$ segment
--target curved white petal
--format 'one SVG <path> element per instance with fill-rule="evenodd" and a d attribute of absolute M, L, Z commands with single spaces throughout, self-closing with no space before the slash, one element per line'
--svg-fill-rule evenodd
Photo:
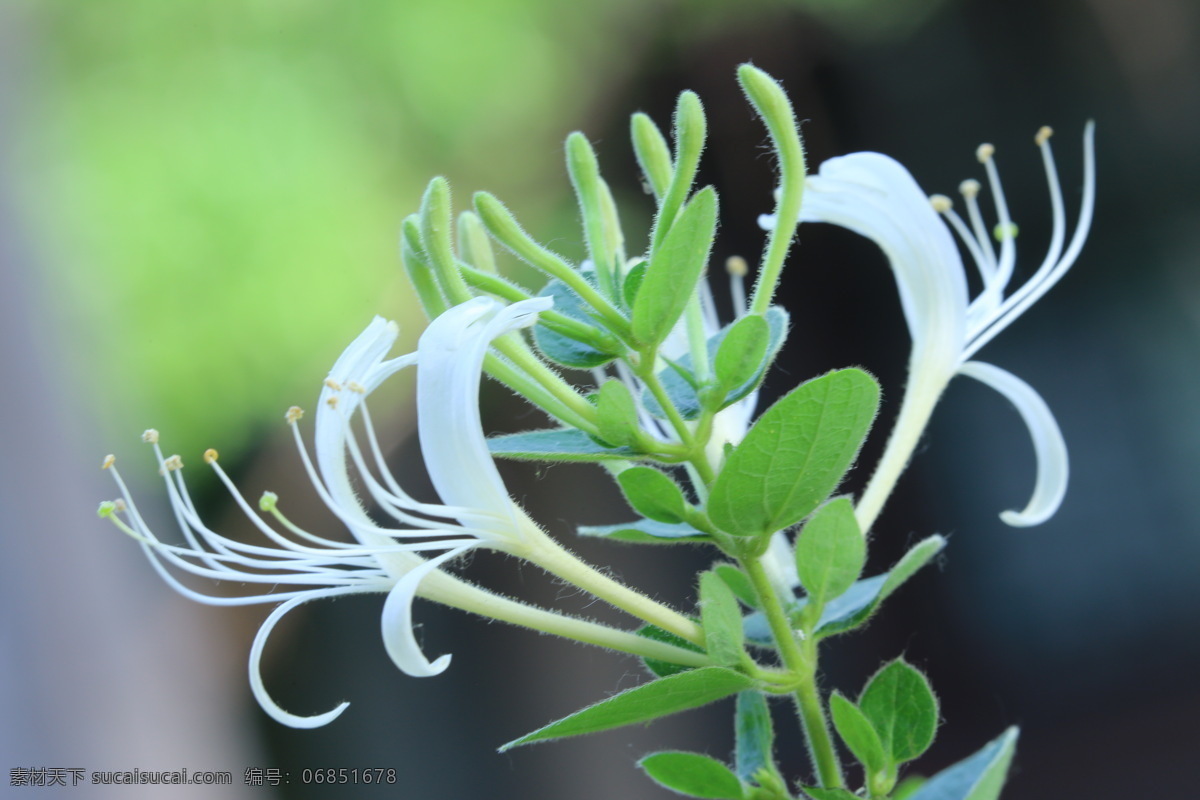
<path fill-rule="evenodd" d="M 337 389 L 352 380 L 362 383 L 370 377 L 375 385 L 362 387 L 367 391 L 376 387 L 385 377 L 416 362 L 414 355 L 386 362 L 388 369 L 384 369 L 383 359 L 394 344 L 399 332 L 395 323 L 376 316 L 363 332 L 346 348 L 336 361 L 322 390 L 316 411 L 314 446 L 318 468 L 331 496 L 342 509 L 364 524 L 372 524 L 352 486 L 347 469 L 346 438 L 348 431 L 345 421 L 351 417 L 355 408 L 366 396 L 362 393 L 341 391 Z"/>
<path fill-rule="evenodd" d="M 386 652 L 399 669 L 412 677 L 429 677 L 441 674 L 449 665 L 452 656 L 446 653 L 431 662 L 424 656 L 413 634 L 412 603 L 421 581 L 442 564 L 460 555 L 478 543 L 455 549 L 424 562 L 413 568 L 399 579 L 386 598 L 381 618 L 382 634 Z"/>
<path fill-rule="evenodd" d="M 962 260 L 952 235 L 910 173 L 894 159 L 878 153 L 861 152 L 825 161 L 818 174 L 808 179 L 799 221 L 833 223 L 871 239 L 884 251 L 895 275 L 904 313 L 914 344 L 914 352 L 948 365 L 955 361 L 965 341 L 968 295 Z"/>
<path fill-rule="evenodd" d="M 1037 460 L 1037 475 L 1034 492 L 1025 509 L 1019 512 L 1011 510 L 1001 513 L 1001 519 L 1010 526 L 1023 527 L 1041 524 L 1050 518 L 1058 509 L 1066 492 L 1069 470 L 1067 449 L 1061 432 L 1049 407 L 1036 391 L 1021 379 L 998 367 L 983 362 L 971 361 L 961 366 L 960 372 L 992 387 L 1009 399 L 1021 415 L 1030 432 Z"/>
<path fill-rule="evenodd" d="M 447 310 L 433 321 L 420 338 L 418 349 L 418 432 L 426 468 L 436 490 L 446 505 L 480 510 L 484 515 L 458 520 L 466 527 L 479 529 L 486 534 L 490 529 L 502 539 L 517 527 L 519 511 L 510 498 L 486 444 L 479 410 L 479 392 L 483 363 L 492 341 L 505 333 L 534 324 L 538 313 L 552 307 L 551 298 L 534 298 L 506 306 L 488 297 L 478 297 Z"/>
<path fill-rule="evenodd" d="M 278 621 L 293 608 L 312 600 L 366 592 L 372 589 L 342 587 L 328 590 L 313 590 L 292 598 L 276 607 L 262 624 L 253 641 L 249 656 L 249 679 L 253 695 L 264 712 L 280 723 L 290 727 L 306 729 L 320 727 L 336 719 L 348 706 L 349 702 L 343 702 L 328 712 L 311 716 L 300 716 L 284 711 L 269 695 L 264 685 L 261 672 L 261 657 L 267 639 Z"/>

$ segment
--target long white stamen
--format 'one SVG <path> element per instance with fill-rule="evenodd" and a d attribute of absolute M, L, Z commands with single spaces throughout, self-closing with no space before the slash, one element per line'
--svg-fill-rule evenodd
<path fill-rule="evenodd" d="M 998 304 L 1013 272 L 1016 256 L 1012 222 L 994 158 L 994 147 L 990 145 L 982 145 L 977 152 L 980 161 L 984 164 L 1000 225 L 1000 254 L 997 266 L 997 272 L 993 280 L 985 289 L 985 293 L 995 297 L 995 303 Z"/>
<path fill-rule="evenodd" d="M 1063 195 L 1050 143 L 1052 131 L 1049 127 L 1045 126 L 1039 130 L 1035 138 L 1042 156 L 1051 200 L 1053 226 L 1050 246 L 1047 254 L 1035 275 L 1058 261 L 1065 238 L 1066 222 Z"/>
<path fill-rule="evenodd" d="M 1079 220 L 1067 250 L 1057 262 L 1044 264 L 1034 276 L 1003 302 L 992 320 L 980 334 L 973 338 L 964 350 L 960 363 L 970 360 L 976 352 L 1010 324 L 1057 283 L 1075 262 L 1088 235 L 1094 211 L 1095 185 L 1094 123 L 1089 121 L 1084 132 L 1084 181 Z"/>
<path fill-rule="evenodd" d="M 362 418 L 367 440 L 377 467 L 390 493 L 384 493 L 398 509 L 411 511 L 433 517 L 443 517 L 454 520 L 466 515 L 479 516 L 486 513 L 480 510 L 419 502 L 411 497 L 398 482 L 386 465 L 365 399 L 358 406 Z M 365 466 L 358 446 L 347 421 L 346 439 L 358 468 L 365 478 L 373 480 Z M 438 523 L 410 517 L 413 524 L 437 527 L 445 526 L 446 530 L 459 529 L 462 527 L 452 523 Z"/>
<path fill-rule="evenodd" d="M 997 260 L 991 238 L 984 223 L 978 202 L 978 196 L 981 189 L 980 183 L 972 178 L 961 182 L 959 189 L 967 207 L 968 215 L 977 245 L 982 257 L 979 263 L 985 287 L 991 284 L 997 271 Z"/>
<path fill-rule="evenodd" d="M 370 536 L 395 536 L 403 532 L 393 529 L 386 529 L 372 523 L 367 524 L 349 515 L 335 499 L 331 496 L 317 473 L 297 426 L 292 425 L 294 439 L 307 473 L 320 498 L 335 516 L 352 531 Z M 451 543 L 443 546 L 436 540 L 424 543 L 425 549 L 443 549 L 447 546 L 454 546 L 461 540 L 455 540 Z M 415 545 L 404 549 L 421 550 L 423 545 Z M 472 534 L 471 529 L 461 528 L 464 533 Z M 421 531 L 412 531 L 419 535 Z"/>
<path fill-rule="evenodd" d="M 974 236 L 960 216 L 953 208 L 948 198 L 942 195 L 936 195 L 930 200 L 939 199 L 944 199 L 946 203 L 934 203 L 934 207 L 950 225 L 968 251 L 985 287 L 988 283 L 988 273 L 985 267 L 985 257 Z M 980 315 L 982 307 L 972 303 L 968 313 L 968 329 L 972 328 L 974 317 Z"/>

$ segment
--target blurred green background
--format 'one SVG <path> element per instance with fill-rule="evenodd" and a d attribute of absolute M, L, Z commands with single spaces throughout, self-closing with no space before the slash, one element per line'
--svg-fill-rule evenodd
<path fill-rule="evenodd" d="M 1079 134 L 1086 118 L 1098 119 L 1099 193 L 1096 227 L 1079 265 L 1053 293 L 982 354 L 1033 383 L 1056 411 L 1073 456 L 1072 488 L 1060 515 L 1038 530 L 1006 530 L 995 514 L 1022 501 L 1031 487 L 1029 446 L 1012 410 L 977 387 L 954 385 L 880 529 L 873 558 L 882 569 L 909 540 L 934 531 L 953 534 L 945 572 L 926 576 L 866 633 L 831 649 L 829 687 L 853 693 L 878 662 L 903 652 L 930 672 L 944 699 L 944 735 L 921 767 L 931 772 L 969 753 L 1011 723 L 1025 727 L 1011 798 L 1185 796 L 1191 791 L 1200 659 L 1200 506 L 1195 497 L 1200 398 L 1200 198 L 1200 10 L 1191 0 L 792 0 L 566 3 L 537 0 L 430 2 L 11 0 L 0 5 L 0 362 L 10 386 L 0 397 L 0 603 L 0 766 L 234 770 L 236 787 L 194 796 L 345 796 L 326 787 L 241 787 L 242 767 L 396 766 L 410 798 L 665 797 L 632 766 L 651 746 L 701 749 L 723 758 L 730 748 L 726 708 L 661 723 L 628 745 L 623 733 L 497 757 L 496 744 L 639 679 L 637 665 L 427 607 L 418 610 L 431 651 L 457 654 L 448 674 L 423 682 L 398 674 L 379 648 L 377 601 L 318 605 L 280 629 L 268 649 L 268 685 L 286 707 L 309 713 L 349 699 L 346 716 L 323 731 L 289 732 L 264 719 L 245 688 L 245 650 L 264 611 L 204 609 L 175 597 L 91 511 L 115 490 L 95 466 L 114 451 L 150 513 L 167 524 L 138 433 L 153 425 L 186 461 L 213 445 L 250 494 L 272 487 L 302 512 L 305 492 L 281 419 L 287 405 L 311 403 L 330 363 L 375 313 L 400 320 L 407 348 L 424 324 L 399 265 L 396 234 L 433 174 L 449 177 L 460 210 L 476 188 L 497 193 L 535 235 L 570 257 L 582 252 L 562 156 L 562 138 L 579 128 L 595 143 L 637 249 L 646 209 L 627 139 L 628 114 L 643 109 L 666 128 L 679 90 L 698 90 L 711 118 L 702 178 L 721 191 L 723 219 L 716 255 L 757 255 L 774 173 L 762 131 L 737 91 L 733 69 L 748 59 L 784 80 L 804 124 L 813 169 L 826 157 L 866 148 L 899 157 L 930 193 L 976 175 L 975 144 L 993 140 L 1021 237 L 1023 275 L 1035 268 L 1050 225 L 1044 182 L 1030 138 L 1040 124 L 1053 124 L 1070 219 L 1079 197 Z M 782 288 L 796 325 L 770 395 L 824 369 L 860 363 L 881 376 L 886 400 L 900 398 L 907 342 L 892 279 L 871 245 L 820 227 L 804 230 Z M 625 513 L 590 471 L 505 469 L 513 494 L 565 539 L 574 522 L 618 521 Z M 581 546 L 586 555 L 666 599 L 683 604 L 699 555 Z M 577 601 L 530 571 L 485 555 L 467 568 L 487 585 L 547 603 Z M 399 470 L 419 466 L 402 391 L 386 420 Z M 540 424 L 498 393 L 489 396 L 489 430 Z M 217 487 L 199 471 L 191 480 L 213 523 L 237 526 Z M 794 777 L 807 770 L 798 742 L 785 733 L 783 762 Z M 61 790 L 64 796 L 175 796 L 91 787 Z"/>

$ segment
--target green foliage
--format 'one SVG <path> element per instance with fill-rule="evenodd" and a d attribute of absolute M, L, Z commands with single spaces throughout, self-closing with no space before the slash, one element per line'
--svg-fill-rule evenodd
<path fill-rule="evenodd" d="M 421 240 L 419 216 L 414 214 L 409 216 L 402 224 L 401 243 L 401 259 L 410 283 L 419 299 L 428 319 L 432 319 L 445 311 L 448 307 Z"/>
<path fill-rule="evenodd" d="M 1015 752 L 1018 730 L 1014 726 L 973 755 L 944 770 L 923 783 L 917 791 L 908 796 L 908 800 L 998 800 Z"/>
<path fill-rule="evenodd" d="M 707 511 L 713 523 L 726 533 L 743 536 L 764 536 L 791 526 L 811 513 L 836 487 L 855 458 L 877 411 L 879 388 L 873 378 L 858 369 L 845 369 L 808 381 L 778 401 L 759 418 L 740 445 L 729 455 L 711 490 Z"/>
<path fill-rule="evenodd" d="M 626 308 L 632 308 L 635 303 L 647 270 L 648 262 L 644 259 L 636 262 L 630 267 L 623 280 L 621 298 Z"/>
<path fill-rule="evenodd" d="M 621 472 L 616 479 L 626 499 L 632 508 L 652 520 L 669 524 L 677 524 L 683 522 L 690 506 L 681 489 L 671 478 L 653 467 L 635 466 Z"/>
<path fill-rule="evenodd" d="M 767 310 L 765 317 L 769 330 L 767 348 L 760 358 L 754 371 L 743 383 L 728 390 L 723 400 L 714 405 L 719 409 L 736 402 L 758 388 L 782 346 L 786 337 L 789 321 L 787 311 L 775 305 Z M 688 353 L 684 355 L 673 365 L 661 371 L 658 376 L 672 402 L 684 418 L 689 420 L 697 418 L 701 411 L 701 401 L 693 374 L 692 355 Z M 715 361 L 721 346 L 729 332 L 739 323 L 724 328 L 708 339 L 706 347 L 710 361 Z M 642 401 L 648 412 L 662 419 L 666 419 L 666 414 L 654 396 L 648 392 L 643 392 Z"/>
<path fill-rule="evenodd" d="M 823 638 L 852 630 L 865 624 L 886 599 L 934 557 L 947 543 L 942 536 L 933 536 L 921 541 L 907 552 L 889 572 L 857 581 L 843 594 L 828 601 L 816 625 L 815 636 Z M 770 643 L 771 635 L 761 614 L 753 614 L 745 620 L 747 639 L 757 643 Z M 799 622 L 808 603 L 808 598 L 799 598 L 787 610 L 794 621 Z"/>
<path fill-rule="evenodd" d="M 701 619 L 704 632 L 706 650 L 717 665 L 734 667 L 744 658 L 742 617 L 736 596 L 720 576 L 711 570 L 700 575 L 699 588 Z"/>
<path fill-rule="evenodd" d="M 605 441 L 615 446 L 629 446 L 636 443 L 640 430 L 636 403 L 631 392 L 623 382 L 615 379 L 609 379 L 601 385 L 596 398 L 597 424 L 600 437 Z"/>
<path fill-rule="evenodd" d="M 645 625 L 635 633 L 640 636 L 659 642 L 669 644 L 699 653 L 705 652 L 703 649 L 675 634 L 652 625 Z M 689 671 L 694 668 L 662 660 L 644 657 L 642 660 L 647 669 L 654 675 L 661 678 Z"/>
<path fill-rule="evenodd" d="M 926 677 L 901 658 L 886 665 L 872 677 L 859 699 L 859 707 L 876 731 L 891 764 L 898 764 L 917 758 L 932 744 L 938 723 L 938 703 Z"/>
<path fill-rule="evenodd" d="M 448 181 L 441 177 L 436 177 L 430 181 L 422 200 L 419 216 L 421 244 L 443 292 L 452 306 L 470 300 L 472 294 L 459 272 L 453 246 L 452 203 Z"/>
<path fill-rule="evenodd" d="M 616 297 L 616 278 L 622 265 L 620 224 L 607 213 L 609 190 L 600 173 L 597 158 L 591 145 L 583 134 L 575 132 L 568 136 L 566 144 L 568 170 L 577 198 L 583 220 L 584 233 L 589 255 L 598 279 L 599 288 L 607 297 Z"/>
<path fill-rule="evenodd" d="M 822 637 L 844 632 L 858 627 L 865 623 L 887 598 L 944 548 L 946 541 L 943 537 L 935 535 L 927 538 L 913 546 L 889 572 L 855 583 L 846 593 L 827 604 L 817 628 L 817 635 Z"/>
<path fill-rule="evenodd" d="M 710 536 L 682 523 L 676 524 L 665 523 L 649 519 L 641 519 L 632 522 L 598 526 L 580 526 L 577 530 L 578 535 L 629 543 L 660 545 L 666 544 L 709 543 L 713 540 Z"/>
<path fill-rule="evenodd" d="M 715 666 L 693 669 L 653 681 L 623 692 L 516 739 L 499 748 L 500 752 L 527 744 L 608 730 L 632 724 L 645 722 L 704 705 L 753 687 L 754 680 L 730 669 Z"/>
<path fill-rule="evenodd" d="M 571 428 L 555 428 L 495 436 L 487 439 L 489 450 L 493 456 L 516 460 L 535 461 L 592 462 L 610 460 L 626 460 L 638 457 L 638 453 L 627 447 L 606 447 L 581 431 Z"/>
<path fill-rule="evenodd" d="M 840 596 L 850 589 L 861 573 L 866 559 L 865 539 L 855 519 L 853 503 L 847 497 L 832 500 L 817 510 L 805 524 L 796 542 L 795 555 L 798 576 L 808 596 L 808 601 L 815 609 L 822 609 L 829 598 Z"/>
<path fill-rule="evenodd" d="M 687 796 L 717 800 L 743 800 L 745 790 L 739 778 L 723 763 L 702 754 L 673 751 L 652 753 L 641 760 L 638 764 L 654 781 L 667 788 Z"/>
<path fill-rule="evenodd" d="M 726 583 L 741 602 L 751 608 L 758 608 L 758 599 L 748 576 L 739 568 L 731 564 L 718 564 L 712 569 Z"/>
<path fill-rule="evenodd" d="M 891 800 L 910 800 L 911 796 L 928 780 L 925 777 L 917 775 L 908 775 L 900 781 L 892 791 Z"/>
<path fill-rule="evenodd" d="M 716 222 L 716 192 L 710 186 L 698 192 L 684 208 L 678 220 L 671 228 L 660 247 L 653 253 L 632 308 L 632 332 L 635 339 L 644 346 L 653 346 L 662 342 L 679 319 L 698 282 L 702 278 L 714 238 Z"/>
<path fill-rule="evenodd" d="M 555 363 L 577 369 L 589 369 L 601 366 L 613 360 L 617 354 L 599 349 L 594 342 L 585 342 L 552 329 L 540 321 L 533 329 L 535 343 L 542 354 Z M 596 321 L 588 314 L 588 307 L 576 292 L 559 280 L 550 280 L 537 295 L 553 297 L 555 312 L 590 326 Z"/>
<path fill-rule="evenodd" d="M 718 346 L 713 364 L 719 393 L 724 405 L 726 395 L 746 385 L 752 385 L 763 367 L 771 337 L 771 327 L 763 316 L 747 315 L 736 321 L 727 331 Z"/>
<path fill-rule="evenodd" d="M 804 795 L 812 800 L 862 800 L 857 795 L 845 789 L 839 788 L 828 788 L 804 786 L 803 789 Z"/>
<path fill-rule="evenodd" d="M 464 211 L 459 214 L 457 228 L 458 254 L 463 261 L 482 272 L 493 275 L 497 273 L 495 258 L 487 232 L 477 214 L 471 211 Z"/>
<path fill-rule="evenodd" d="M 839 735 L 856 758 L 864 767 L 868 776 L 887 772 L 891 764 L 880 736 L 872 723 L 861 709 L 838 692 L 834 692 L 830 699 L 830 710 L 833 723 Z"/>
<path fill-rule="evenodd" d="M 765 696 L 759 691 L 743 691 L 737 695 L 735 713 L 735 770 L 738 776 L 748 781 L 762 770 L 775 771 L 773 754 L 774 732 L 770 710 Z"/>
<path fill-rule="evenodd" d="M 645 113 L 635 113 L 631 119 L 631 137 L 637 161 L 652 193 L 661 200 L 669 188 L 674 170 L 668 145 L 660 130 Z"/>

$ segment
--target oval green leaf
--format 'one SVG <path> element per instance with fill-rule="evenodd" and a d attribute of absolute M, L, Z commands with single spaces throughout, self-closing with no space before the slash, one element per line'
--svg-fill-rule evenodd
<path fill-rule="evenodd" d="M 888 770 L 889 762 L 883 744 L 872 724 L 859 707 L 838 692 L 834 692 L 830 699 L 830 710 L 833 724 L 842 740 L 870 775 Z"/>
<path fill-rule="evenodd" d="M 714 372 L 720 388 L 720 396 L 723 401 L 727 393 L 746 384 L 755 378 L 766 356 L 771 337 L 770 326 L 764 317 L 759 315 L 747 315 L 733 324 L 721 340 L 714 359 Z"/>
<path fill-rule="evenodd" d="M 701 574 L 699 588 L 701 620 L 704 631 L 706 650 L 716 663 L 723 666 L 734 666 L 741 660 L 743 653 L 742 643 L 743 639 L 742 617 L 738 601 L 733 592 L 717 573 L 711 571 Z"/>
<path fill-rule="evenodd" d="M 921 672 L 902 659 L 896 659 L 885 666 L 872 677 L 859 700 L 859 706 L 864 716 L 869 719 L 891 761 L 896 764 L 911 760 L 921 755 L 933 742 L 938 722 L 938 703 L 927 679 Z"/>
<path fill-rule="evenodd" d="M 796 542 L 795 554 L 798 576 L 811 602 L 822 608 L 827 601 L 846 592 L 857 580 L 865 564 L 866 552 L 865 539 L 856 521 L 853 505 L 849 498 L 841 497 L 829 502 L 817 510 L 805 524 Z"/>
<path fill-rule="evenodd" d="M 656 782 L 668 789 L 693 797 L 714 800 L 743 800 L 744 788 L 740 780 L 726 765 L 705 755 L 675 751 L 652 753 L 640 761 L 639 766 Z"/>
<path fill-rule="evenodd" d="M 710 186 L 697 193 L 685 207 L 649 263 L 632 308 L 632 334 L 640 344 L 651 346 L 661 343 L 677 322 L 703 274 L 714 239 L 716 220 L 716 193 Z"/>
<path fill-rule="evenodd" d="M 807 516 L 832 493 L 854 460 L 877 412 L 880 388 L 871 376 L 858 369 L 843 369 L 806 382 L 775 403 L 758 420 L 740 445 L 732 451 L 713 485 L 707 509 L 712 522 L 729 534 L 745 536 L 763 536 L 788 527 Z"/>
<path fill-rule="evenodd" d="M 632 508 L 651 520 L 671 524 L 683 523 L 689 505 L 680 487 L 669 477 L 655 468 L 644 466 L 636 466 L 625 470 L 617 476 L 617 481 L 626 499 Z"/>

